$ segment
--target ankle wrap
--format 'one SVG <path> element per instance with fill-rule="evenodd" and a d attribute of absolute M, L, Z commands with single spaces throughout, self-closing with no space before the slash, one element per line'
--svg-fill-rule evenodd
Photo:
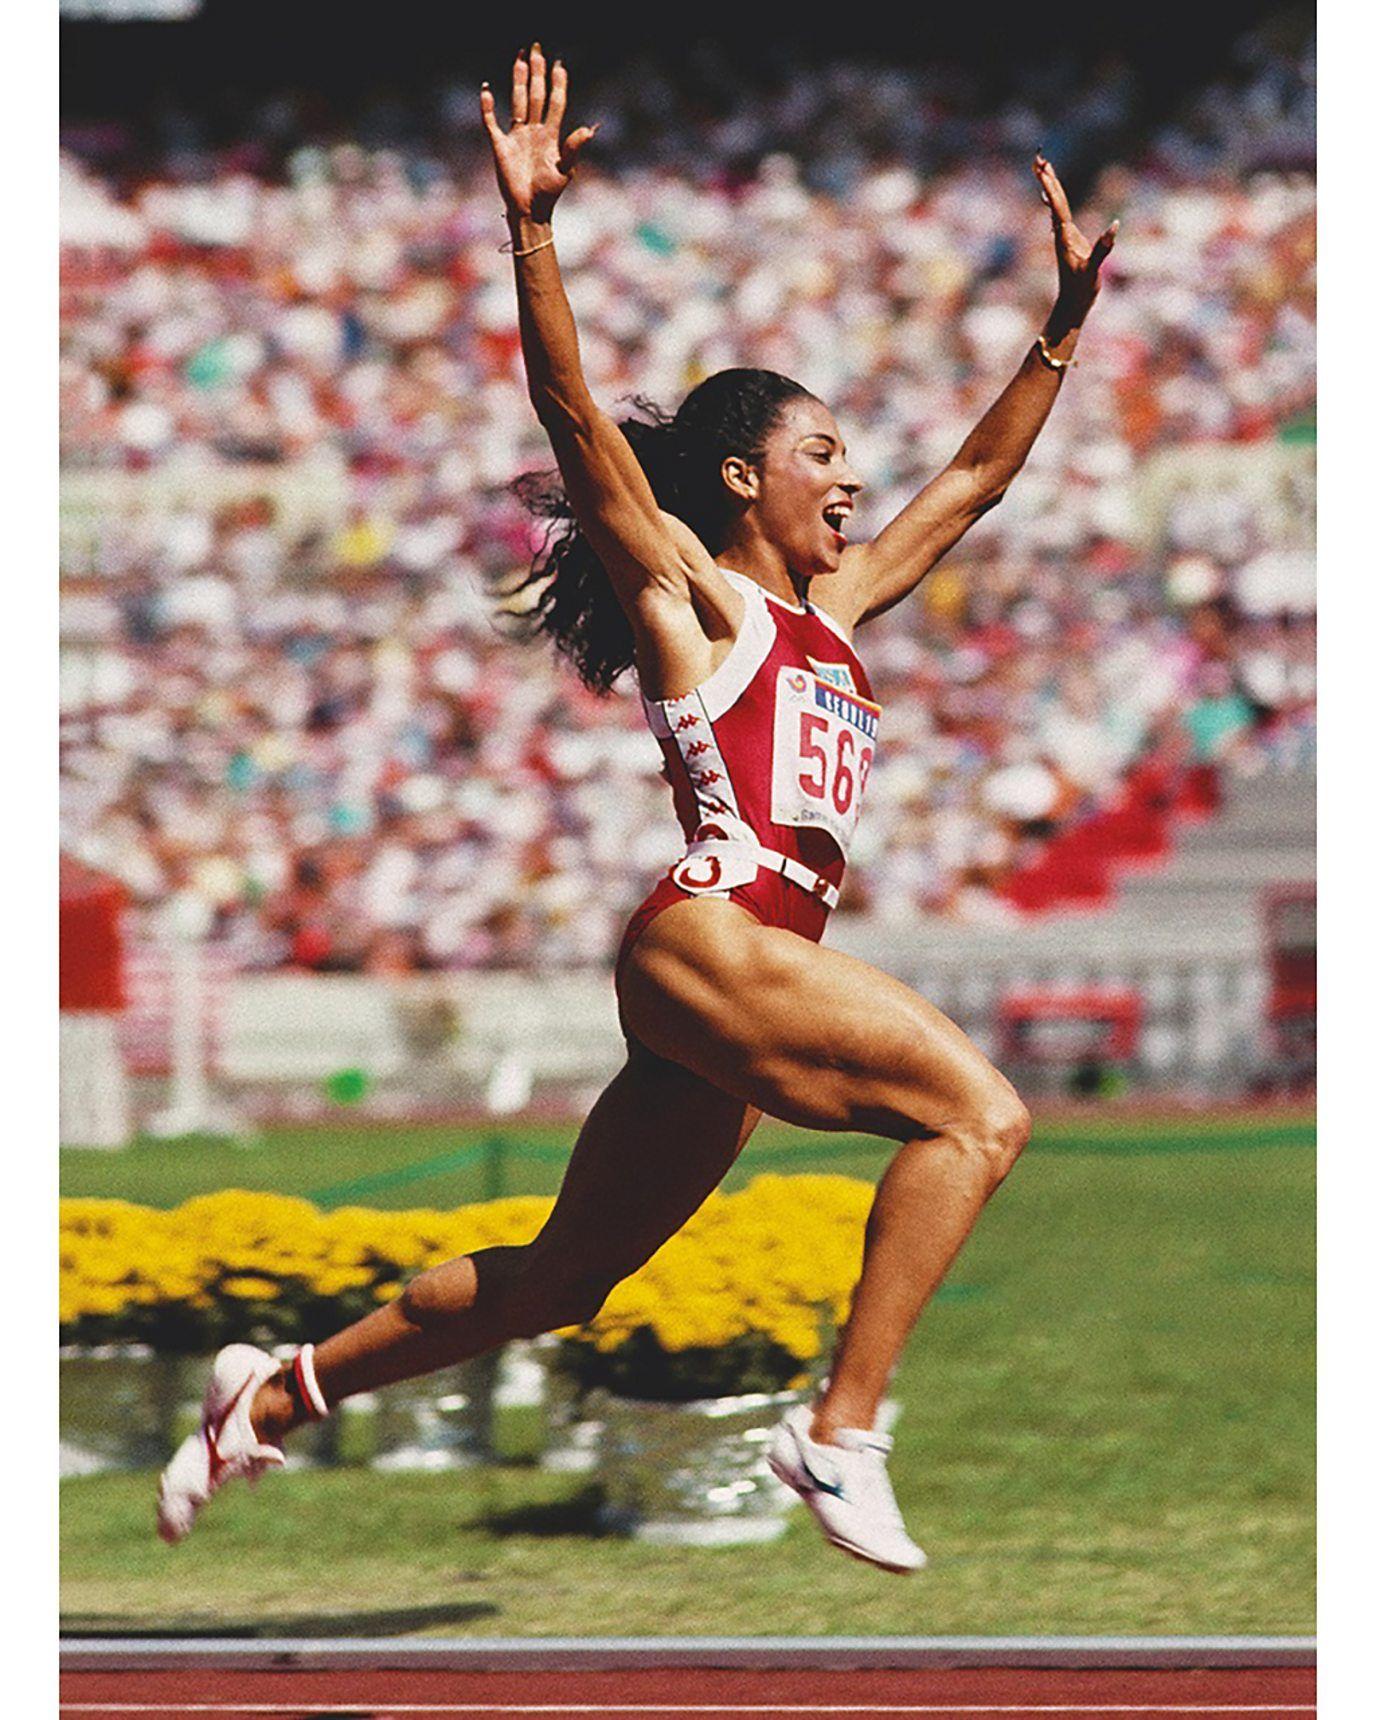
<path fill-rule="evenodd" d="M 324 1419 L 329 1415 L 330 1409 L 318 1382 L 314 1365 L 314 1345 L 306 1344 L 299 1350 L 292 1363 L 287 1376 L 288 1385 L 304 1412 L 312 1419 Z"/>

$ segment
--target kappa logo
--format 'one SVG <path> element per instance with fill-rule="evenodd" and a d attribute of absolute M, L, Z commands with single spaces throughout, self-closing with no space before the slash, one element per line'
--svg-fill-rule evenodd
<path fill-rule="evenodd" d="M 844 663 L 823 662 L 809 657 L 808 661 L 812 669 L 819 679 L 847 693 L 854 694 L 858 691 L 850 667 Z"/>

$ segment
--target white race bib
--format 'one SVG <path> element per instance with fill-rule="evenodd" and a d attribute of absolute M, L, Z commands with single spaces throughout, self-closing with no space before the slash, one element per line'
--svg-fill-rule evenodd
<path fill-rule="evenodd" d="M 778 671 L 775 706 L 771 818 L 776 824 L 820 828 L 831 834 L 845 854 L 855 828 L 864 790 L 875 754 L 880 707 L 854 692 L 837 687 L 806 670 L 787 666 Z"/>

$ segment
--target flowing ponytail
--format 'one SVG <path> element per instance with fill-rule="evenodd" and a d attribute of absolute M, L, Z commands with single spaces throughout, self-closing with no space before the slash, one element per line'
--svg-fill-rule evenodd
<path fill-rule="evenodd" d="M 688 395 L 672 418 L 643 397 L 632 400 L 637 414 L 619 424 L 646 476 L 660 508 L 688 524 L 713 556 L 721 551 L 730 524 L 742 506 L 721 480 L 721 463 L 732 454 L 757 463 L 784 408 L 793 400 L 810 397 L 808 389 L 776 372 L 754 369 L 732 369 L 713 374 Z M 582 682 L 595 692 L 606 693 L 634 660 L 632 630 L 603 566 L 576 521 L 556 472 L 541 472 L 517 479 L 513 489 L 533 516 L 550 521 L 550 530 L 529 571 L 502 591 L 508 601 L 532 593 L 529 604 L 513 610 L 521 636 L 545 635 L 571 660 Z"/>

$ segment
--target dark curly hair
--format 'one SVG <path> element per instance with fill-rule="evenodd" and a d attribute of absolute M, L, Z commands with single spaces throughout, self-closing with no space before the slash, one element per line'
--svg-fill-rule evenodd
<path fill-rule="evenodd" d="M 788 403 L 812 396 L 802 385 L 773 371 L 737 367 L 716 373 L 695 387 L 672 417 L 643 397 L 631 401 L 637 414 L 620 424 L 661 508 L 689 525 L 712 555 L 719 553 L 739 504 L 721 481 L 721 465 L 731 455 L 758 462 L 769 435 Z M 605 694 L 634 660 L 632 631 L 602 564 L 579 527 L 556 472 L 540 472 L 516 479 L 515 491 L 531 513 L 552 523 L 528 573 L 501 588 L 507 600 L 533 592 L 533 601 L 514 616 L 521 636 L 546 635 L 572 662 L 585 686 Z"/>

